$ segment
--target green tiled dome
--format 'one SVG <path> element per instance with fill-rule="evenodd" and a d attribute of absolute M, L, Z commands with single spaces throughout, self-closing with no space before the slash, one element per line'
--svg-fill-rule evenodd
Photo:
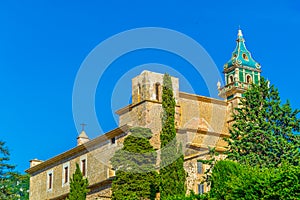
<path fill-rule="evenodd" d="M 241 30 L 238 30 L 238 37 L 236 41 L 237 41 L 237 45 L 234 51 L 233 51 L 231 59 L 224 65 L 224 68 L 228 68 L 234 66 L 244 66 L 257 69 L 260 69 L 260 64 L 254 60 L 251 56 L 251 54 L 247 49 L 245 45 L 245 41 Z"/>

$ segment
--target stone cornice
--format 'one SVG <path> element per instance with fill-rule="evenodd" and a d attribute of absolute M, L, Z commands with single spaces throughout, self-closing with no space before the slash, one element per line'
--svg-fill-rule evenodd
<path fill-rule="evenodd" d="M 150 100 L 146 99 L 147 100 L 144 100 L 134 104 L 130 104 L 120 109 L 115 112 L 116 114 L 121 115 L 125 113 L 130 112 L 133 108 L 146 102 L 149 102 L 158 104 L 162 104 L 162 102 L 154 100 Z M 176 107 L 180 107 L 181 106 L 177 104 Z"/>
<path fill-rule="evenodd" d="M 243 69 L 247 69 L 252 71 L 261 72 L 261 69 L 254 68 L 241 65 L 234 65 L 228 68 L 225 68 L 223 72 L 224 73 L 230 72 L 231 71 L 235 69 L 236 68 Z"/>
<path fill-rule="evenodd" d="M 179 97 L 182 98 L 194 100 L 205 102 L 217 104 L 227 106 L 227 102 L 226 101 L 213 98 L 203 96 L 192 94 L 187 93 L 183 92 L 179 92 Z"/>
<path fill-rule="evenodd" d="M 226 138 L 230 137 L 230 134 L 222 133 L 215 132 L 211 131 L 209 131 L 206 129 L 202 129 L 198 128 L 200 129 L 184 128 L 179 128 L 175 130 L 178 132 L 176 133 L 180 133 L 183 134 L 187 132 L 195 132 L 203 134 L 211 135 L 213 136 L 228 137 Z"/>
<path fill-rule="evenodd" d="M 81 152 L 87 151 L 87 149 L 91 149 L 95 146 L 99 145 L 99 144 L 104 142 L 127 131 L 130 127 L 128 125 L 124 125 L 124 126 L 119 127 L 108 132 L 103 135 L 99 136 L 92 140 L 83 144 L 73 148 L 67 151 L 49 159 L 45 161 L 26 170 L 27 173 L 32 174 L 49 166 L 59 162 L 64 159 L 72 157 L 77 154 Z"/>
<path fill-rule="evenodd" d="M 198 149 L 202 149 L 207 151 L 207 152 L 203 152 L 203 151 L 198 153 L 192 154 L 184 157 L 184 159 L 185 161 L 193 159 L 198 157 L 207 155 L 208 150 L 209 151 L 208 147 L 206 146 L 190 143 L 191 144 L 187 144 L 190 146 Z M 225 152 L 226 150 L 226 148 L 224 147 L 216 147 L 216 152 L 221 153 Z"/>
<path fill-rule="evenodd" d="M 187 93 L 183 92 L 179 92 L 179 97 L 182 98 L 188 99 L 205 102 L 218 104 L 221 105 L 227 106 L 227 102 L 226 101 L 213 98 L 203 96 L 192 94 Z M 130 104 L 120 109 L 115 112 L 116 114 L 121 115 L 125 113 L 129 112 L 135 107 L 146 102 L 156 103 L 161 104 L 161 102 L 159 101 L 153 100 L 149 100 L 147 99 L 134 104 Z M 181 106 L 177 104 L 176 107 L 180 107 Z M 179 100 L 180 102 L 180 99 Z"/>

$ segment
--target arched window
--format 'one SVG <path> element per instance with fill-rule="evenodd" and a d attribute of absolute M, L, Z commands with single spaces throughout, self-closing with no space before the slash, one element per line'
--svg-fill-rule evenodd
<path fill-rule="evenodd" d="M 156 83 L 155 86 L 155 98 L 158 102 L 159 101 L 160 89 L 160 83 Z"/>
<path fill-rule="evenodd" d="M 252 79 L 251 75 L 247 75 L 246 78 L 246 82 L 248 83 L 252 83 Z"/>
<path fill-rule="evenodd" d="M 229 84 L 234 82 L 234 80 L 233 75 L 230 75 L 228 81 Z"/>

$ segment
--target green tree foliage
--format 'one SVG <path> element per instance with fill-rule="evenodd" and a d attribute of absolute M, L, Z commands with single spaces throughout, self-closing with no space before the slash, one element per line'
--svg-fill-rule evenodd
<path fill-rule="evenodd" d="M 240 105 L 233 114 L 234 123 L 230 131 L 231 136 L 227 140 L 229 144 L 229 148 L 227 154 L 229 159 L 254 166 L 256 165 L 273 167 L 274 166 L 279 166 L 282 162 L 287 162 L 293 165 L 299 165 L 300 161 L 300 153 L 299 149 L 300 145 L 300 136 L 293 133 L 300 131 L 300 120 L 296 117 L 300 110 L 293 110 L 288 102 L 281 104 L 281 102 L 278 91 L 273 85 L 269 87 L 269 83 L 262 78 L 259 85 L 252 84 L 251 88 L 244 93 L 244 98 L 241 99 Z"/>
<path fill-rule="evenodd" d="M 14 168 L 15 170 L 15 166 L 8 163 L 8 162 L 10 159 L 10 154 L 8 148 L 6 147 L 4 142 L 0 141 L 0 156 L 1 154 L 0 161 L 0 178 L 3 179 L 7 178 L 11 173 Z"/>
<path fill-rule="evenodd" d="M 76 163 L 76 168 L 75 172 L 72 176 L 70 183 L 70 191 L 67 200 L 86 200 L 86 196 L 89 191 L 87 188 L 89 184 L 87 178 L 84 178 L 80 169 L 78 163 Z"/>
<path fill-rule="evenodd" d="M 10 156 L 8 148 L 6 147 L 4 142 L 0 141 L 0 199 L 11 200 L 25 200 L 29 199 L 29 175 L 22 175 L 14 171 L 15 167 L 15 166 L 8 163 L 10 159 L 9 155 Z"/>
<path fill-rule="evenodd" d="M 211 183 L 211 176 L 212 170 L 214 166 L 217 161 L 216 157 L 219 156 L 219 153 L 217 152 L 215 147 L 212 148 L 208 146 L 208 156 L 204 159 L 196 160 L 199 162 L 203 162 L 201 163 L 206 164 L 210 166 L 206 169 L 202 178 L 203 178 L 202 183 L 206 183 L 209 187 Z"/>
<path fill-rule="evenodd" d="M 248 165 L 243 165 L 232 161 L 228 161 L 218 161 L 213 169 L 212 178 L 212 185 L 210 193 L 209 192 L 210 199 L 250 199 L 280 200 L 300 199 L 300 166 L 296 166 L 285 163 L 279 166 L 266 168 L 257 166 L 253 167 Z"/>
<path fill-rule="evenodd" d="M 123 149 L 117 150 L 111 160 L 112 166 L 116 171 L 116 176 L 112 184 L 112 199 L 118 200 L 127 199 L 133 200 L 146 199 L 154 199 L 156 194 L 158 191 L 158 176 L 155 165 L 156 165 L 157 156 L 156 152 L 149 142 L 152 136 L 152 133 L 150 129 L 138 127 L 129 129 L 130 134 L 125 138 Z"/>
<path fill-rule="evenodd" d="M 163 78 L 162 104 L 163 111 L 162 122 L 162 130 L 160 135 L 161 147 L 161 156 L 160 183 L 160 191 L 161 199 L 164 199 L 170 196 L 180 196 L 185 195 L 186 191 L 185 183 L 186 177 L 186 173 L 183 166 L 184 158 L 181 145 L 177 142 L 176 138 L 175 119 L 175 100 L 173 96 L 173 91 L 171 77 L 166 73 Z"/>
<path fill-rule="evenodd" d="M 13 172 L 8 178 L 0 180 L 0 199 L 11 200 L 28 200 L 29 198 L 29 178 L 30 178 L 28 174 L 23 175 L 18 173 Z"/>
<path fill-rule="evenodd" d="M 212 170 L 213 173 L 210 176 L 211 185 L 210 196 L 215 198 L 218 199 L 224 199 L 224 198 L 228 193 L 228 186 L 229 185 L 225 184 L 229 182 L 232 183 L 232 179 L 240 174 L 242 169 L 240 165 L 234 162 L 228 160 L 224 160 L 222 161 L 217 161 Z"/>

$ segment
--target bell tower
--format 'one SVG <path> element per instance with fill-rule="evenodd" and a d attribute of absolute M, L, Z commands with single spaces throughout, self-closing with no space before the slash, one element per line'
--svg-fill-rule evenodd
<path fill-rule="evenodd" d="M 224 65 L 225 85 L 224 87 L 221 87 L 220 83 L 218 83 L 219 96 L 225 99 L 229 102 L 232 102 L 233 106 L 238 106 L 239 98 L 243 97 L 243 94 L 248 88 L 252 83 L 259 84 L 261 70 L 260 64 L 253 59 L 250 52 L 247 49 L 245 45 L 245 40 L 243 36 L 242 32 L 239 28 L 236 42 L 237 44 L 235 49 L 232 53 L 231 59 Z"/>

